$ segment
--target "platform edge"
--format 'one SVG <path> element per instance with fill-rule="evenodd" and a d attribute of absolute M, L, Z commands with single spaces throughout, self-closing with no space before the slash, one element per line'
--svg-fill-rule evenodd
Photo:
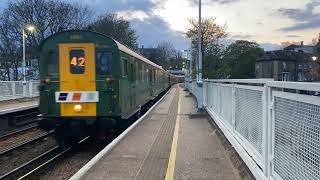
<path fill-rule="evenodd" d="M 108 145 L 93 158 L 68 180 L 78 180 L 82 178 L 97 162 L 111 150 L 124 138 L 125 138 L 128 133 L 132 130 L 149 114 L 167 95 L 170 91 L 170 89 L 169 89 L 158 102 L 157 102 L 141 117 L 133 124 L 122 133 Z"/>

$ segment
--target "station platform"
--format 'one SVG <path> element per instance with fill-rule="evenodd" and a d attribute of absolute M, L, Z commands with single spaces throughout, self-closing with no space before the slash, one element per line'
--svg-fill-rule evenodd
<path fill-rule="evenodd" d="M 39 98 L 34 98 L 30 99 L 24 99 L 14 100 L 4 101 L 0 101 L 0 115 L 9 114 L 7 113 L 12 113 L 16 112 L 30 109 L 38 107 L 39 103 Z"/>
<path fill-rule="evenodd" d="M 103 156 L 81 176 L 76 176 L 79 172 L 70 179 L 102 180 L 106 179 L 111 180 L 127 180 L 131 179 L 144 180 L 173 180 L 205 180 L 209 179 L 226 180 L 232 180 L 243 179 L 239 171 L 232 162 L 224 146 L 216 133 L 216 130 L 211 126 L 207 115 L 197 113 L 196 103 L 195 98 L 191 96 L 178 85 L 174 85 L 157 106 L 111 150 Z"/>

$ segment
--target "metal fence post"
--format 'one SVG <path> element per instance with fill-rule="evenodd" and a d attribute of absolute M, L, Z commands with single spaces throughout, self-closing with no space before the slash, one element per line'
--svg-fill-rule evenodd
<path fill-rule="evenodd" d="M 28 82 L 29 88 L 29 96 L 27 96 L 32 98 L 33 96 L 33 82 L 31 81 Z"/>
<path fill-rule="evenodd" d="M 262 114 L 263 121 L 262 134 L 262 145 L 261 143 L 262 149 L 263 165 L 262 169 L 266 177 L 269 177 L 269 165 L 268 148 L 269 148 L 268 141 L 269 138 L 268 133 L 269 130 L 268 125 L 268 114 L 269 106 L 268 101 L 269 91 L 267 85 L 264 85 L 264 88 L 262 96 L 262 109 L 263 107 Z"/>
<path fill-rule="evenodd" d="M 267 119 L 266 142 L 266 153 L 267 153 L 265 157 L 266 159 L 266 171 L 265 175 L 268 177 L 272 177 L 273 175 L 273 158 L 274 140 L 274 126 L 273 122 L 274 106 L 274 102 L 272 96 L 272 88 L 267 86 L 266 88 L 267 106 Z"/>
<path fill-rule="evenodd" d="M 235 84 L 232 84 L 232 103 L 231 101 L 232 105 L 232 131 L 235 131 L 236 121 L 236 97 Z"/>
<path fill-rule="evenodd" d="M 16 86 L 14 82 L 10 84 L 12 84 L 12 98 L 16 98 Z"/>
<path fill-rule="evenodd" d="M 21 82 L 23 83 L 23 95 L 22 93 L 23 97 L 26 97 L 27 95 L 27 89 L 26 85 L 27 87 L 27 82 L 25 81 Z"/>

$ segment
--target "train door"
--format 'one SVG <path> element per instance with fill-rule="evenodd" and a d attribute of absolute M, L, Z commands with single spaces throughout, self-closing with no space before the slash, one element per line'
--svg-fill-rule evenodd
<path fill-rule="evenodd" d="M 153 96 L 153 81 L 152 83 L 153 79 L 152 77 L 153 71 L 153 70 L 154 69 L 150 68 L 149 73 L 149 88 L 150 96 Z"/>
<path fill-rule="evenodd" d="M 134 62 L 133 62 L 131 63 L 130 64 L 130 79 L 129 82 L 131 91 L 130 89 L 130 95 L 131 99 L 130 97 L 131 107 L 135 106 L 133 107 L 135 107 L 136 103 L 136 93 L 135 78 L 136 80 L 135 75 L 135 69 Z"/>
<path fill-rule="evenodd" d="M 95 70 L 94 44 L 90 43 L 73 44 L 59 44 L 60 84 L 60 92 L 56 92 L 56 102 L 60 102 L 60 110 L 61 116 L 96 116 L 96 103 L 99 101 L 98 92 L 96 91 Z"/>

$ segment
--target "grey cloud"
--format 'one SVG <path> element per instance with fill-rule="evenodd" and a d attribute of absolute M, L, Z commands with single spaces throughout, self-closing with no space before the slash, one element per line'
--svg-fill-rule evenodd
<path fill-rule="evenodd" d="M 179 49 L 187 49 L 191 43 L 183 36 L 183 32 L 180 32 L 172 30 L 167 22 L 164 21 L 161 17 L 157 16 L 150 16 L 150 17 L 143 20 L 137 19 L 135 19 L 131 20 L 131 24 L 134 29 L 136 30 L 139 37 L 138 39 L 140 47 L 142 44 L 146 47 L 153 47 L 155 46 L 162 41 L 168 41 L 172 42 L 175 47 Z"/>
<path fill-rule="evenodd" d="M 97 15 L 107 12 L 132 11 L 142 11 L 146 13 L 149 17 L 142 19 L 144 20 L 133 17 L 130 18 L 131 27 L 136 30 L 138 36 L 138 40 L 139 46 L 143 45 L 146 47 L 155 46 L 159 43 L 164 40 L 170 40 L 175 47 L 179 49 L 187 49 L 191 43 L 183 36 L 183 32 L 178 32 L 171 29 L 169 24 L 163 19 L 159 16 L 153 15 L 152 11 L 157 8 L 162 8 L 168 0 L 159 0 L 155 1 L 151 0 L 82 0 L 82 3 L 88 4 L 90 6 L 94 9 Z M 73 2 L 77 2 L 80 0 L 63 0 L 66 1 Z"/>
<path fill-rule="evenodd" d="M 158 3 L 155 2 L 150 0 L 82 0 L 81 2 L 93 7 L 92 8 L 96 11 L 100 13 L 108 12 L 112 12 L 128 10 L 132 10 L 139 11 L 139 10 L 143 11 L 147 13 L 152 11 L 157 5 Z M 72 2 L 79 2 L 79 0 L 65 0 L 63 1 Z"/>
<path fill-rule="evenodd" d="M 245 34 L 235 34 L 237 35 L 233 35 L 232 38 L 235 39 L 249 39 L 255 37 L 253 35 Z"/>
<path fill-rule="evenodd" d="M 282 8 L 277 11 L 277 13 L 283 17 L 286 17 L 296 22 L 294 23 L 296 24 L 289 26 L 281 28 L 277 30 L 284 32 L 297 31 L 310 29 L 319 28 L 320 26 L 320 13 L 314 13 L 313 11 L 316 7 L 320 5 L 320 1 L 314 1 L 307 3 L 303 9 L 290 9 Z"/>
<path fill-rule="evenodd" d="M 261 43 L 259 44 L 261 48 L 262 48 L 266 51 L 280 50 L 282 47 L 280 45 L 271 43 Z"/>
<path fill-rule="evenodd" d="M 292 38 L 298 38 L 302 36 L 297 35 L 288 35 L 285 37 Z"/>
<path fill-rule="evenodd" d="M 291 26 L 285 27 L 278 29 L 280 31 L 285 32 L 298 31 L 307 30 L 311 29 L 320 28 L 320 17 L 316 18 L 318 19 L 314 19 L 306 22 L 298 23 L 295 24 Z"/>
<path fill-rule="evenodd" d="M 202 0 L 202 4 L 206 5 L 214 3 L 221 4 L 228 4 L 238 2 L 241 0 Z M 199 0 L 189 0 L 189 3 L 193 6 L 197 5 L 199 4 Z"/>

